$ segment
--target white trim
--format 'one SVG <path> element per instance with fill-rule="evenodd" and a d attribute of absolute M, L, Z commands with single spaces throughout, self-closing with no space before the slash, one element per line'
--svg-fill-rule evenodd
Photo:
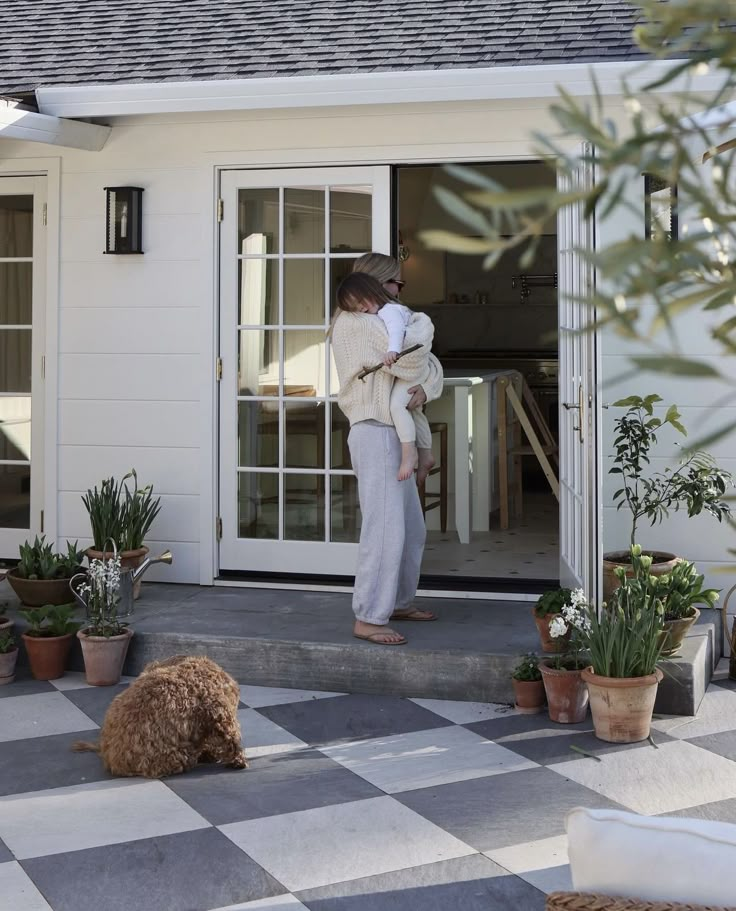
<path fill-rule="evenodd" d="M 446 101 L 468 101 L 527 98 L 538 99 L 555 97 L 560 86 L 576 96 L 592 94 L 591 74 L 594 70 L 601 95 L 621 95 L 622 77 L 634 88 L 647 84 L 672 66 L 671 61 L 607 62 L 459 69 L 412 70 L 383 73 L 352 74 L 133 84 L 57 86 L 39 87 L 36 91 L 39 108 L 46 114 L 67 117 L 95 117 L 201 111 L 245 110 Z M 706 91 L 721 84 L 723 77 L 715 73 L 684 76 L 668 87 L 666 91 Z"/>
<path fill-rule="evenodd" d="M 417 598 L 444 600 L 472 600 L 503 601 L 535 604 L 540 595 L 528 593 L 474 592 L 443 590 L 429 590 L 417 589 Z M 353 588 L 348 586 L 277 582 L 271 583 L 259 581 L 232 580 L 216 578 L 213 583 L 213 587 L 305 591 L 323 593 L 337 593 L 352 594 Z"/>
<path fill-rule="evenodd" d="M 34 142 L 92 151 L 100 151 L 104 146 L 111 131 L 110 127 L 64 119 L 46 114 L 23 110 L 14 103 L 0 99 L 0 138 Z"/>

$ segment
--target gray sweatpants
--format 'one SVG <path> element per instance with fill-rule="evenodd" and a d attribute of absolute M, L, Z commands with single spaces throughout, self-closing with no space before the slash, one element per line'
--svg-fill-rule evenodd
<path fill-rule="evenodd" d="M 401 447 L 395 427 L 373 421 L 363 421 L 351 426 L 348 441 L 353 469 L 357 477 L 359 498 L 362 520 L 353 601 L 353 610 L 357 619 L 367 623 L 385 625 L 394 611 L 407 608 L 415 598 L 426 535 L 426 529 L 415 480 L 398 481 L 397 475 L 401 459 Z"/>

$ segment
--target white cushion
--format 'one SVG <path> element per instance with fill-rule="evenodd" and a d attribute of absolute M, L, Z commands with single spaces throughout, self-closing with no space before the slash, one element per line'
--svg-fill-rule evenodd
<path fill-rule="evenodd" d="M 568 850 L 574 890 L 646 900 L 736 906 L 736 887 L 733 880 L 736 867 L 736 825 L 706 820 L 669 817 L 648 817 L 616 810 L 591 810 L 576 808 L 567 815 Z"/>

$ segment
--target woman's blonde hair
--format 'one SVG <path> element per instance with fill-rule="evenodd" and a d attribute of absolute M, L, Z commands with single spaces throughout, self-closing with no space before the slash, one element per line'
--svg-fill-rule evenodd
<path fill-rule="evenodd" d="M 395 258 L 381 253 L 372 252 L 363 255 L 356 260 L 353 266 L 353 273 L 363 273 L 371 276 L 382 284 L 399 278 L 401 268 L 399 263 Z"/>
<path fill-rule="evenodd" d="M 336 306 L 327 335 L 331 336 L 335 321 L 341 312 L 362 312 L 360 306 L 361 302 L 370 302 L 380 307 L 389 302 L 393 302 L 391 295 L 386 291 L 378 280 L 371 275 L 361 272 L 353 272 L 345 277 L 338 286 L 336 292 Z"/>

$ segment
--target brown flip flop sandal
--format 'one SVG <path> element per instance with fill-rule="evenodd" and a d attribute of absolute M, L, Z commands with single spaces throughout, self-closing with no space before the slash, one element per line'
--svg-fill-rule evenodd
<path fill-rule="evenodd" d="M 395 646 L 407 644 L 407 639 L 402 637 L 402 638 L 396 641 L 382 641 L 380 637 L 385 636 L 387 632 L 378 632 L 368 635 L 360 635 L 353 632 L 353 636 L 358 639 L 370 642 L 374 644 L 388 646 Z"/>
<path fill-rule="evenodd" d="M 417 609 L 415 609 L 410 611 L 401 613 L 395 613 L 390 616 L 390 621 L 432 622 L 437 620 L 437 616 L 428 611 Z M 429 614 L 429 616 L 424 616 L 425 614 Z"/>

